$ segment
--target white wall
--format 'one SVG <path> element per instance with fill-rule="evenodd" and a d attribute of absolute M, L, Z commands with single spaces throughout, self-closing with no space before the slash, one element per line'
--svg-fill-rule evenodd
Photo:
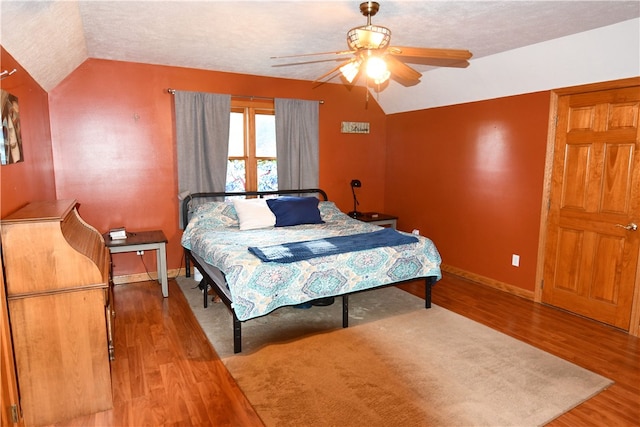
<path fill-rule="evenodd" d="M 612 25 L 489 56 L 471 60 L 467 69 L 439 68 L 425 72 L 418 85 L 406 88 L 392 81 L 390 85 L 379 94 L 374 94 L 386 114 L 417 110 L 501 97 L 578 85 L 640 76 L 640 18 Z"/>

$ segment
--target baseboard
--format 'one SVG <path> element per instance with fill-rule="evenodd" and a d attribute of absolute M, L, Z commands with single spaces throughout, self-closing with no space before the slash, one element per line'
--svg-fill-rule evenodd
<path fill-rule="evenodd" d="M 140 273 L 128 275 L 113 276 L 113 281 L 115 285 L 145 281 L 154 280 L 158 280 L 158 276 L 156 270 L 148 273 Z M 167 271 L 168 278 L 174 278 L 180 275 L 185 275 L 185 268 L 180 268 L 178 269 L 172 269 Z"/>
<path fill-rule="evenodd" d="M 482 276 L 453 266 L 442 264 L 441 266 L 441 270 L 447 273 L 464 278 L 468 280 L 488 286 L 532 301 L 534 300 L 534 292 L 530 291 L 493 279 Z"/>

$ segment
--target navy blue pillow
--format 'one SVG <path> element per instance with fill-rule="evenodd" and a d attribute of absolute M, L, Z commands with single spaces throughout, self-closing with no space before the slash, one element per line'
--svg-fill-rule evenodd
<path fill-rule="evenodd" d="M 297 197 L 285 196 L 272 199 L 267 199 L 267 204 L 276 217 L 275 227 L 291 226 L 303 224 L 318 224 L 323 223 L 318 207 L 319 201 L 316 197 Z"/>

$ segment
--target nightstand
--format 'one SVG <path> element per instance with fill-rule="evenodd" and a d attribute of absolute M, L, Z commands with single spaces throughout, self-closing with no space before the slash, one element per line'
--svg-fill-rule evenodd
<path fill-rule="evenodd" d="M 166 247 L 167 239 L 161 230 L 153 230 L 155 231 L 127 232 L 127 238 L 114 240 L 111 239 L 108 232 L 103 235 L 106 244 L 111 254 L 129 252 L 149 250 L 156 250 L 157 260 L 158 279 L 161 284 L 163 297 L 168 297 L 168 285 L 166 255 Z"/>
<path fill-rule="evenodd" d="M 395 229 L 397 225 L 397 216 L 390 215 L 382 213 L 365 213 L 358 217 L 357 219 L 364 222 L 370 223 L 381 226 L 390 227 Z"/>

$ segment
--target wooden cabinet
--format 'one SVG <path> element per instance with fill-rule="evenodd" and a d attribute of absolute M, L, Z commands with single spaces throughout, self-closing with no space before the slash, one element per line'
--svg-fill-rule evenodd
<path fill-rule="evenodd" d="M 110 256 L 100 232 L 82 220 L 75 207 L 76 200 L 59 200 L 33 203 L 2 219 L 1 235 L 9 318 L 17 371 L 21 407 L 26 425 L 50 424 L 112 408 L 112 398 L 110 366 L 112 307 L 110 276 Z"/>

